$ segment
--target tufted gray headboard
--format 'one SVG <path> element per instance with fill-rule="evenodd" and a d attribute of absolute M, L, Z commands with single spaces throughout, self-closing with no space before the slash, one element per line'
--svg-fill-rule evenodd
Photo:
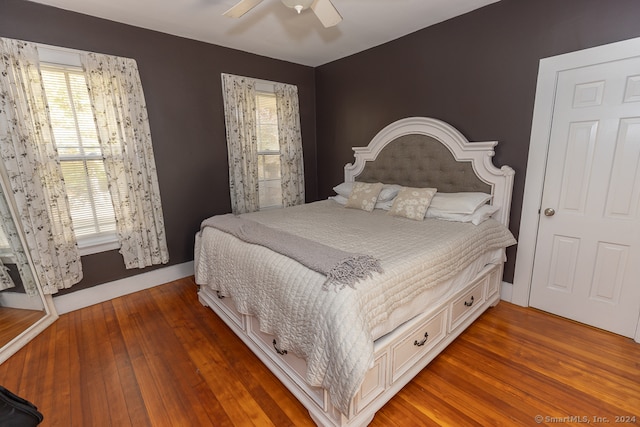
<path fill-rule="evenodd" d="M 474 171 L 470 161 L 458 162 L 450 151 L 439 141 L 429 136 L 421 134 L 408 134 L 397 138 L 383 148 L 375 160 L 366 163 L 363 170 L 356 179 L 363 182 L 379 182 L 414 187 L 435 187 L 441 192 L 477 191 L 491 194 L 491 186 L 479 179 Z"/>
<path fill-rule="evenodd" d="M 493 194 L 491 204 L 501 207 L 494 217 L 504 224 L 508 226 L 513 184 L 514 170 L 508 166 L 496 167 L 492 162 L 497 141 L 470 142 L 456 129 L 447 123 L 434 118 L 420 117 L 409 117 L 390 124 L 383 129 L 364 147 L 353 147 L 356 162 L 345 165 L 345 181 L 379 182 L 414 187 L 428 187 L 437 188 L 439 192 L 484 192 Z"/>

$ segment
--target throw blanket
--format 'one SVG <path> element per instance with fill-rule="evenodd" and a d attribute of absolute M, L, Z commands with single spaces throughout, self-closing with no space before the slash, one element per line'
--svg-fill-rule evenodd
<path fill-rule="evenodd" d="M 328 389 L 332 401 L 344 414 L 348 413 L 350 401 L 360 386 L 373 361 L 374 339 L 373 331 L 392 318 L 400 322 L 408 319 L 396 319 L 394 314 L 408 302 L 453 276 L 487 251 L 512 245 L 516 241 L 506 227 L 494 220 L 488 220 L 478 226 L 433 219 L 417 221 L 391 216 L 379 209 L 369 212 L 345 208 L 330 200 L 282 209 L 245 214 L 241 216 L 274 228 L 349 252 L 368 254 L 380 260 L 385 272 L 363 280 L 356 288 L 347 287 L 339 292 L 324 292 L 321 287 L 326 277 L 285 256 L 258 245 L 250 245 L 229 234 L 208 226 L 196 235 L 195 256 L 195 283 L 207 286 L 232 298 L 239 312 L 252 315 L 259 319 L 260 331 L 277 336 L 278 347 L 307 360 L 307 383 Z"/>
<path fill-rule="evenodd" d="M 323 289 L 327 291 L 331 285 L 340 290 L 347 286 L 355 288 L 355 283 L 361 280 L 372 276 L 373 272 L 383 273 L 379 260 L 369 255 L 357 254 L 347 252 L 295 235 L 280 230 L 276 230 L 259 223 L 231 214 L 210 217 L 202 222 L 201 229 L 205 227 L 213 227 L 230 234 L 246 242 L 263 246 L 297 261 L 309 268 L 324 275 L 328 278 L 323 284 Z"/>

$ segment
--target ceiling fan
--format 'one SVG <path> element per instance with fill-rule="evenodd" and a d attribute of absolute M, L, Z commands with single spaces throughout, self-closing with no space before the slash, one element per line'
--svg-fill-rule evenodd
<path fill-rule="evenodd" d="M 299 13 L 306 9 L 311 8 L 321 22 L 326 28 L 334 26 L 341 22 L 342 17 L 330 0 L 280 0 L 288 7 L 294 9 Z M 262 2 L 264 0 L 240 0 L 237 4 L 222 14 L 233 18 L 239 18 Z"/>

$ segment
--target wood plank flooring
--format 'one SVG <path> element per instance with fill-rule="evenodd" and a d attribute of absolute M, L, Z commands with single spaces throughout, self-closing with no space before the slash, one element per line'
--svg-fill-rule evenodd
<path fill-rule="evenodd" d="M 67 314 L 0 366 L 0 384 L 35 403 L 45 415 L 44 426 L 313 426 L 308 413 L 211 310 L 198 304 L 193 278 L 180 280 Z M 576 425 L 587 419 L 591 425 L 617 424 L 640 425 L 640 343 L 537 311 L 502 302 L 482 316 L 381 410 L 373 420 L 371 427 L 448 425 L 457 426 Z"/>
<path fill-rule="evenodd" d="M 19 309 L 7 307 L 0 307 L 0 347 L 5 345 L 27 329 L 41 318 L 42 318 L 45 312 L 35 310 Z"/>

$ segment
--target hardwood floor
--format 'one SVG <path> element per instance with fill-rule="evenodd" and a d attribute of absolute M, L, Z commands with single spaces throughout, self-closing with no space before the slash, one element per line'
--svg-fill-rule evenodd
<path fill-rule="evenodd" d="M 313 426 L 308 413 L 212 311 L 197 302 L 196 287 L 190 277 L 64 315 L 42 334 L 0 366 L 0 384 L 35 403 L 45 416 L 44 426 Z M 483 315 L 380 411 L 371 423 L 373 427 L 448 425 L 455 426 L 568 425 L 587 420 L 592 424 L 640 424 L 640 343 L 531 309 L 502 302 Z"/>
<path fill-rule="evenodd" d="M 0 347 L 2 347 L 43 317 L 44 313 L 43 311 L 20 309 L 5 307 L 0 307 Z"/>

